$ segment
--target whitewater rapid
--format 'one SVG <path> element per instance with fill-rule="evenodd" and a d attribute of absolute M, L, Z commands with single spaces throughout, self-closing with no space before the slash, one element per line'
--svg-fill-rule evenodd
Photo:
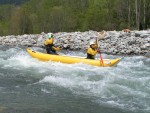
<path fill-rule="evenodd" d="M 55 92 L 56 94 L 55 89 L 51 89 L 52 86 L 58 88 L 71 92 L 71 94 L 77 98 L 80 97 L 85 97 L 89 99 L 91 103 L 93 103 L 99 106 L 106 106 L 110 108 L 119 109 L 127 113 L 132 112 L 139 113 L 141 112 L 146 113 L 150 113 L 150 59 L 142 56 L 125 56 L 116 67 L 100 67 L 92 66 L 84 64 L 66 64 L 51 62 L 52 61 L 46 62 L 42 62 L 32 58 L 28 55 L 24 48 L 19 47 L 7 48 L 9 47 L 0 46 L 0 78 L 5 80 L 7 78 L 14 78 L 12 79 L 21 78 L 9 85 L 16 87 L 20 87 L 25 84 L 28 85 L 37 85 L 41 86 L 40 91 L 45 94 L 50 95 Z M 9 92 L 7 83 L 3 82 L 7 85 L 1 84 L 0 89 L 1 94 L 7 91 Z M 68 54 L 79 56 L 85 56 L 84 52 L 71 52 Z M 119 56 L 115 56 L 103 54 L 103 58 L 116 58 Z M 33 48 L 38 51 L 42 51 L 43 49 Z M 19 93 L 21 91 L 19 90 L 10 91 Z M 33 94 L 37 92 L 33 90 Z M 63 55 L 64 53 L 59 52 Z M 112 113 L 114 112 L 109 112 Z"/>

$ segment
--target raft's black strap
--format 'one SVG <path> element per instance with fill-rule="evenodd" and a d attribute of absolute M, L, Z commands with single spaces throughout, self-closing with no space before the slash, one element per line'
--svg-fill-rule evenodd
<path fill-rule="evenodd" d="M 33 51 L 31 51 L 35 53 L 37 52 Z"/>

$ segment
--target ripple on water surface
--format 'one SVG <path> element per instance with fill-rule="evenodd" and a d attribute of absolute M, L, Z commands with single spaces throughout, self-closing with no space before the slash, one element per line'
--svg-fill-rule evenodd
<path fill-rule="evenodd" d="M 59 110 L 67 112 L 65 110 L 72 111 L 75 107 L 77 112 L 93 112 L 98 113 L 101 109 L 105 113 L 107 110 L 107 113 L 116 113 L 122 112 L 126 113 L 133 112 L 138 113 L 142 112 L 145 113 L 149 113 L 150 107 L 150 69 L 150 59 L 140 56 L 125 57 L 116 67 L 108 67 L 104 68 L 102 67 L 98 67 L 82 64 L 66 64 L 50 62 L 41 62 L 37 60 L 32 58 L 26 53 L 25 49 L 24 49 L 18 47 L 14 48 L 0 49 L 0 100 L 2 100 L 0 104 L 6 107 L 14 106 L 16 109 L 20 106 L 24 106 L 24 109 L 27 108 L 31 109 L 38 106 L 39 109 L 45 109 L 49 111 L 58 112 Z M 80 52 L 72 52 L 69 54 L 75 55 L 84 56 L 84 54 Z M 103 54 L 103 58 L 115 58 L 118 56 L 111 56 Z M 71 106 L 68 108 L 64 107 L 66 106 Z M 9 109 L 5 109 L 6 111 Z"/>

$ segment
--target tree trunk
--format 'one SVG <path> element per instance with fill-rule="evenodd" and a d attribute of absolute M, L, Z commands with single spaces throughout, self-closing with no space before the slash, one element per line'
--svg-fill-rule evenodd
<path fill-rule="evenodd" d="M 146 27 L 146 4 L 145 0 L 143 1 L 144 3 L 143 2 L 144 6 L 143 10 L 144 8 L 144 20 L 143 18 L 144 24 L 144 30 Z"/>
<path fill-rule="evenodd" d="M 139 30 L 139 26 L 138 17 L 138 0 L 135 0 L 135 5 L 136 17 L 136 26 L 137 30 Z"/>
<path fill-rule="evenodd" d="M 141 14 L 140 16 L 141 12 L 141 0 L 135 0 L 135 4 L 136 16 L 136 27 L 138 31 L 140 29 L 140 25 L 142 25 L 141 20 L 140 22 L 141 19 L 140 18 Z"/>
<path fill-rule="evenodd" d="M 130 0 L 128 0 L 128 26 L 130 29 L 131 24 L 130 26 L 131 20 L 131 7 Z"/>

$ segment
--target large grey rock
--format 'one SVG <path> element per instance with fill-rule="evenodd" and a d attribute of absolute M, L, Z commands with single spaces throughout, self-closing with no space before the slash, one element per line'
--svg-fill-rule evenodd
<path fill-rule="evenodd" d="M 150 52 L 149 52 L 145 54 L 145 58 L 146 57 L 150 58 Z"/>
<path fill-rule="evenodd" d="M 141 34 L 140 37 L 142 38 L 146 38 L 150 36 L 150 34 Z"/>
<path fill-rule="evenodd" d="M 136 42 L 136 40 L 132 40 L 127 43 L 130 45 L 137 43 Z"/>
<path fill-rule="evenodd" d="M 149 50 L 150 48 L 150 43 L 146 43 L 145 45 L 141 46 L 141 50 Z"/>

